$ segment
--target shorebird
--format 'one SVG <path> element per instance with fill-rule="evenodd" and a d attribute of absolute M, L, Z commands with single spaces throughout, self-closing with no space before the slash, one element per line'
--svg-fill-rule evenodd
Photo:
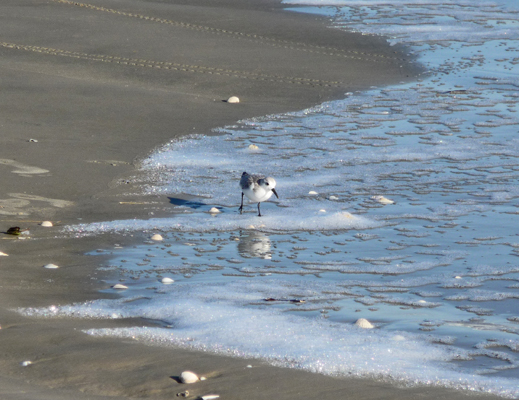
<path fill-rule="evenodd" d="M 266 177 L 262 175 L 250 175 L 244 171 L 240 180 L 240 185 L 242 192 L 241 205 L 239 209 L 241 215 L 243 208 L 243 198 L 245 194 L 251 201 L 258 203 L 258 216 L 261 216 L 260 207 L 260 203 L 269 199 L 274 193 L 277 198 L 279 197 L 275 189 L 276 183 L 275 179 L 271 177 Z"/>

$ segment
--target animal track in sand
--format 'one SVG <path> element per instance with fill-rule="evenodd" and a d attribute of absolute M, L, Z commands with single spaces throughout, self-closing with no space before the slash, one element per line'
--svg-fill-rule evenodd
<path fill-rule="evenodd" d="M 82 8 L 109 13 L 115 15 L 139 19 L 143 20 L 211 34 L 222 35 L 228 35 L 237 39 L 246 40 L 258 43 L 266 44 L 275 47 L 282 47 L 291 50 L 321 54 L 325 56 L 340 57 L 362 60 L 369 59 L 373 61 L 404 61 L 406 59 L 379 54 L 375 54 L 354 50 L 345 50 L 333 47 L 313 45 L 305 43 L 279 39 L 251 33 L 239 32 L 226 29 L 199 25 L 156 17 L 122 11 L 115 9 L 67 0 L 52 0 L 53 2 L 65 5 L 70 5 Z"/>

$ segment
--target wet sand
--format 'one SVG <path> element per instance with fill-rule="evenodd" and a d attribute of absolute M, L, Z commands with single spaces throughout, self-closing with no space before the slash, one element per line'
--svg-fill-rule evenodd
<path fill-rule="evenodd" d="M 151 347 L 133 342 L 87 336 L 81 329 L 147 324 L 143 321 L 42 319 L 22 317 L 12 309 L 70 303 L 111 296 L 98 291 L 109 287 L 99 269 L 107 259 L 85 255 L 89 251 L 142 241 L 146 234 L 75 239 L 64 235 L 59 227 L 72 223 L 168 215 L 174 207 L 165 196 L 141 196 L 136 166 L 149 152 L 172 139 L 193 133 L 210 134 L 212 129 L 250 117 L 297 110 L 341 97 L 346 92 L 415 79 L 422 70 L 410 60 L 404 48 L 388 46 L 384 39 L 330 29 L 323 18 L 286 12 L 276 0 L 199 0 L 143 1 L 93 0 L 83 3 L 60 0 L 4 0 L 0 6 L 0 188 L 0 232 L 17 225 L 30 231 L 28 240 L 0 234 L 0 250 L 10 255 L 0 258 L 0 368 L 0 399 L 114 399 L 134 397 L 169 399 L 188 389 L 190 398 L 216 392 L 223 399 L 374 398 L 466 398 L 466 394 L 443 389 L 419 388 L 405 389 L 368 379 L 334 378 L 299 371 L 272 367 L 261 361 L 227 358 L 199 352 Z M 184 370 L 193 370 L 209 378 L 205 381 L 189 386 L 179 384 L 174 378 Z M 52 220 L 57 226 L 45 229 L 38 224 L 43 220 Z M 223 101 L 234 94 L 242 99 L 238 105 Z M 41 267 L 51 262 L 62 267 L 56 271 Z M 29 359 L 33 364 L 23 368 L 20 363 Z"/>

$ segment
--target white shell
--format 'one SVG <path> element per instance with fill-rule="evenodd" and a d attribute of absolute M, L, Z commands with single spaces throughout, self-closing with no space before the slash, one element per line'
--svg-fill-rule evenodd
<path fill-rule="evenodd" d="M 214 207 L 212 207 L 209 211 L 209 213 L 219 213 L 221 212 L 218 208 Z"/>
<path fill-rule="evenodd" d="M 116 284 L 111 287 L 114 289 L 128 289 L 128 287 L 122 284 Z"/>
<path fill-rule="evenodd" d="M 258 146 L 254 144 L 250 144 L 248 147 L 249 150 L 259 150 L 259 147 Z"/>
<path fill-rule="evenodd" d="M 216 394 L 207 394 L 209 395 L 204 395 L 199 398 L 202 400 L 210 400 L 219 398 L 220 396 Z"/>
<path fill-rule="evenodd" d="M 32 361 L 24 361 L 20 363 L 20 365 L 25 367 L 31 365 L 32 363 Z"/>
<path fill-rule="evenodd" d="M 312 195 L 317 195 L 319 194 L 315 191 L 309 191 L 309 193 L 307 194 Z"/>
<path fill-rule="evenodd" d="M 355 325 L 358 327 L 366 329 L 373 329 L 375 326 L 366 319 L 364 318 L 360 318 L 355 322 L 354 326 Z"/>
<path fill-rule="evenodd" d="M 324 213 L 327 211 L 324 209 L 320 209 L 319 212 Z"/>
<path fill-rule="evenodd" d="M 329 197 L 329 200 L 337 200 L 340 199 L 336 196 L 333 196 L 333 195 Z"/>
<path fill-rule="evenodd" d="M 392 200 L 386 198 L 383 196 L 379 195 L 377 196 L 373 196 L 370 198 L 380 203 L 385 205 L 388 204 L 392 204 L 396 203 Z"/>
<path fill-rule="evenodd" d="M 163 279 L 162 277 L 161 283 L 166 284 L 170 284 L 174 283 L 174 280 L 173 279 L 168 277 L 164 277 Z"/>
<path fill-rule="evenodd" d="M 228 98 L 227 103 L 239 103 L 240 101 L 238 97 L 236 96 L 232 96 Z"/>
<path fill-rule="evenodd" d="M 57 269 L 60 267 L 54 264 L 47 264 L 43 266 L 44 268 L 49 269 Z"/>
<path fill-rule="evenodd" d="M 43 221 L 40 225 L 43 227 L 52 227 L 53 225 L 54 224 L 50 221 Z"/>
<path fill-rule="evenodd" d="M 418 300 L 418 303 L 424 304 L 428 302 L 424 300 Z"/>
<path fill-rule="evenodd" d="M 462 279 L 462 277 L 460 276 L 455 276 L 455 279 Z"/>
<path fill-rule="evenodd" d="M 5 253 L 0 251 L 0 256 L 7 256 L 9 255 Z"/>
<path fill-rule="evenodd" d="M 198 378 L 201 380 L 199 381 L 204 381 L 208 378 L 201 376 L 203 377 Z"/>
<path fill-rule="evenodd" d="M 163 237 L 159 234 L 154 234 L 151 238 L 151 240 L 158 241 L 162 241 L 163 239 Z"/>
<path fill-rule="evenodd" d="M 194 373 L 190 371 L 185 371 L 181 373 L 180 377 L 180 381 L 185 384 L 190 384 L 198 381 L 199 380 L 198 376 Z"/>

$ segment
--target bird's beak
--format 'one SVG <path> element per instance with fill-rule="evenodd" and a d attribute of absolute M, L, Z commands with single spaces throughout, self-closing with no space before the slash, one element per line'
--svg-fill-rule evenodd
<path fill-rule="evenodd" d="M 279 200 L 279 197 L 275 189 L 272 189 L 272 191 L 276 196 Z"/>

